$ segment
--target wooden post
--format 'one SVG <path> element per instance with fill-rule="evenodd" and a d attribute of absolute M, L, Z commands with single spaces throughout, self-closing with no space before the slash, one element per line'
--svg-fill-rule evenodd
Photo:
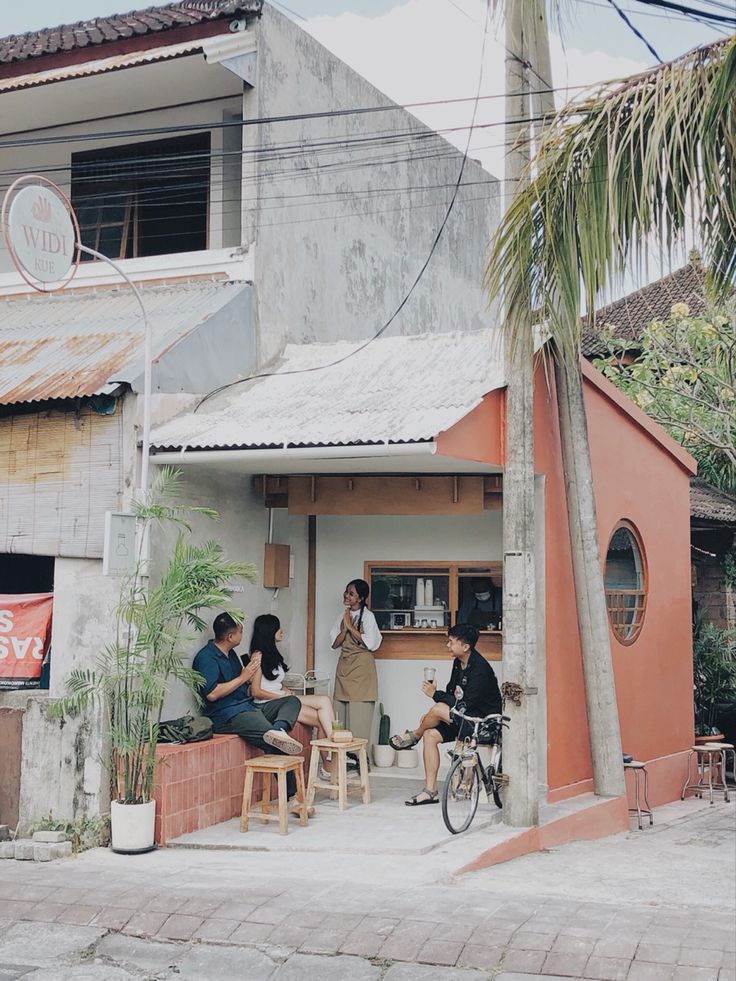
<path fill-rule="evenodd" d="M 315 612 L 316 590 L 316 515 L 308 515 L 308 557 L 307 580 L 307 613 L 306 636 L 306 672 L 314 671 L 315 661 Z"/>

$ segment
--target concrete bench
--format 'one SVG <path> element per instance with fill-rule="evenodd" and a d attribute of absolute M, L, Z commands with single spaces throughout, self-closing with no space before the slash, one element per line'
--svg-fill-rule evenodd
<path fill-rule="evenodd" d="M 263 752 L 234 735 L 215 735 L 212 739 L 204 742 L 184 744 L 158 744 L 156 751 L 157 764 L 155 773 L 154 796 L 156 801 L 155 840 L 161 847 L 176 837 L 240 816 L 242 804 L 246 760 L 261 756 Z M 312 730 L 297 722 L 291 734 L 304 746 L 303 756 L 307 773 L 311 754 Z"/>

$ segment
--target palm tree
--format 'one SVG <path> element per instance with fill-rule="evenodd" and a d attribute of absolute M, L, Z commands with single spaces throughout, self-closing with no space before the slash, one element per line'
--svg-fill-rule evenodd
<path fill-rule="evenodd" d="M 555 365 L 576 589 L 596 792 L 619 793 L 624 789 L 613 684 L 580 365 L 581 310 L 585 301 L 590 317 L 604 288 L 622 279 L 627 263 L 643 259 L 654 233 L 668 251 L 683 241 L 691 215 L 716 286 L 724 289 L 736 272 L 736 36 L 694 50 L 675 60 L 603 89 L 562 111 L 544 133 L 529 171 L 529 181 L 521 184 L 495 236 L 486 273 L 486 287 L 491 295 L 503 294 L 506 304 L 505 332 L 510 349 L 532 350 L 533 322 L 546 324 Z"/>

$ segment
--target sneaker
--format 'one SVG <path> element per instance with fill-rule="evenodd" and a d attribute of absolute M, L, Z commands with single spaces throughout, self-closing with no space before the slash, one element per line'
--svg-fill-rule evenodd
<path fill-rule="evenodd" d="M 287 755 L 297 755 L 301 754 L 303 747 L 301 743 L 294 739 L 287 733 L 283 731 L 273 729 L 266 732 L 263 736 L 264 742 Z"/>

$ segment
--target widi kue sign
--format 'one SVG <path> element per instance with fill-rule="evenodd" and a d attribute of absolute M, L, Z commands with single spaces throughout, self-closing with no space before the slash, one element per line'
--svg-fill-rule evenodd
<path fill-rule="evenodd" d="M 50 645 L 53 593 L 36 594 L 0 594 L 0 689 L 13 689 L 39 686 L 42 664 Z"/>

